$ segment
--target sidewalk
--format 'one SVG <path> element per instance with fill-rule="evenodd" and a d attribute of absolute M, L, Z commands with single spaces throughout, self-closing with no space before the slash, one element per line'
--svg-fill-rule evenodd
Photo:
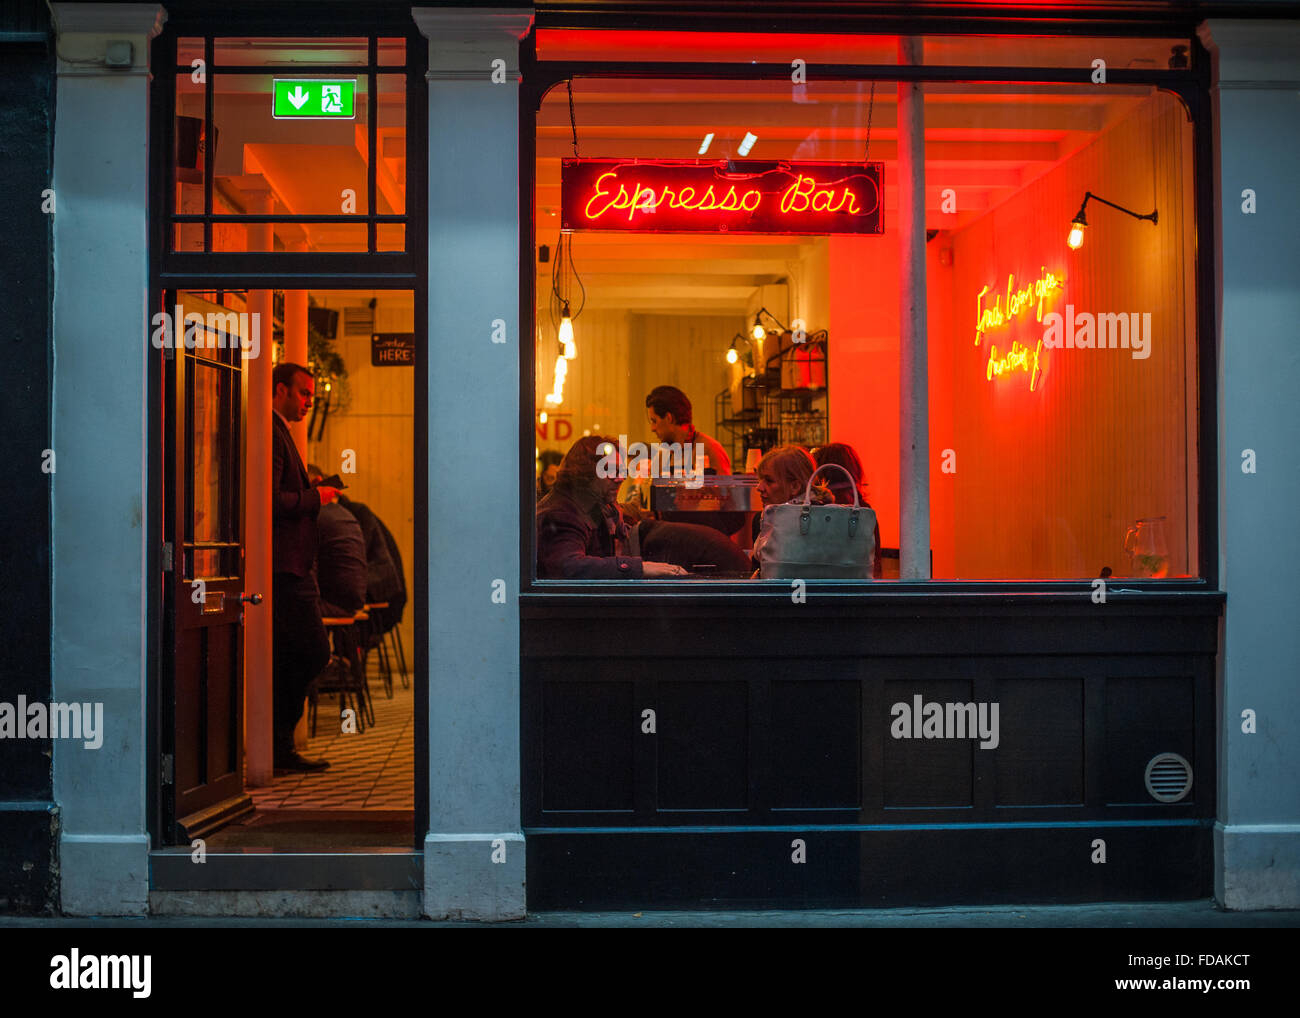
<path fill-rule="evenodd" d="M 1206 900 L 1174 903 L 1130 903 L 1013 907 L 954 907 L 923 909 L 768 911 L 557 912 L 533 914 L 523 921 L 497 924 L 502 929 L 592 928 L 644 927 L 663 928 L 1012 928 L 1211 929 L 1300 928 L 1300 911 L 1223 912 Z M 0 928 L 20 927 L 65 928 L 197 928 L 278 927 L 311 928 L 348 927 L 384 928 L 397 927 L 427 928 L 465 926 L 482 927 L 483 923 L 298 918 L 268 919 L 187 917 L 145 918 L 37 918 L 0 916 Z"/>

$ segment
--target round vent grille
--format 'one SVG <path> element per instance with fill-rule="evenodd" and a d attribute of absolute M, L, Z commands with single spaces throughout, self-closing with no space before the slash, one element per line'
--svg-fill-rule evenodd
<path fill-rule="evenodd" d="M 1158 801 L 1168 803 L 1180 801 L 1190 792 L 1192 785 L 1192 767 L 1186 759 L 1176 753 L 1162 753 L 1151 759 L 1146 767 L 1145 780 L 1147 790 L 1152 797 Z"/>

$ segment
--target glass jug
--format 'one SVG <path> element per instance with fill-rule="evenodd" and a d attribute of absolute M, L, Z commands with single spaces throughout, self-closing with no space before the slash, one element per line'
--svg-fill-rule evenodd
<path fill-rule="evenodd" d="M 1124 549 L 1130 556 L 1132 577 L 1163 578 L 1168 574 L 1169 558 L 1165 532 L 1165 516 L 1139 519 L 1125 534 Z"/>

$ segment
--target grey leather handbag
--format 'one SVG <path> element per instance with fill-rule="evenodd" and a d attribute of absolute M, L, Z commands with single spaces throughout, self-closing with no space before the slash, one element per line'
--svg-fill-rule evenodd
<path fill-rule="evenodd" d="M 825 464 L 814 471 L 807 484 L 803 500 L 768 506 L 763 510 L 759 534 L 754 544 L 754 554 L 759 563 L 759 574 L 761 579 L 871 579 L 875 548 L 876 519 L 874 509 L 860 505 L 857 487 L 848 471 L 836 464 Z M 813 482 L 821 472 L 834 468 L 849 478 L 854 494 L 854 505 L 813 505 L 811 499 Z"/>

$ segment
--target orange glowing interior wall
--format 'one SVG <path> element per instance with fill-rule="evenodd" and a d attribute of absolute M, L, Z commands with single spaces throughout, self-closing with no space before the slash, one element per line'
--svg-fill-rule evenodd
<path fill-rule="evenodd" d="M 950 382 L 957 472 L 946 480 L 953 494 L 955 575 L 962 578 L 1093 578 L 1108 565 L 1117 576 L 1133 575 L 1124 548 L 1125 531 L 1141 517 L 1166 516 L 1170 576 L 1191 574 L 1195 569 L 1194 312 L 1190 131 L 1177 101 L 1163 94 L 1154 96 L 1073 156 L 952 237 L 951 329 L 931 329 L 932 372 L 945 371 Z M 1041 377 L 1031 392 L 1029 372 L 1014 367 L 990 379 L 987 365 L 994 345 L 1000 357 L 1016 345 L 1033 350 L 1043 338 L 1049 312 L 1065 313 L 1068 304 L 1078 313 L 1151 316 L 1150 356 L 1136 358 L 1132 349 L 1042 349 Z M 1015 289 L 1039 279 L 1044 268 L 1064 278 L 1063 286 L 1045 299 L 1043 323 L 1031 307 L 986 333 L 976 346 L 977 294 L 988 285 L 986 301 L 1001 291 L 1005 311 L 1008 274 L 1015 274 Z M 1077 252 L 1065 245 L 1069 223 L 1088 189 L 1142 214 L 1159 207 L 1158 226 L 1091 203 L 1086 240 Z"/>
<path fill-rule="evenodd" d="M 1194 298 L 1190 132 L 1175 99 L 1158 94 L 1081 151 L 960 232 L 942 232 L 927 244 L 930 430 L 931 539 L 934 578 L 985 579 L 1091 578 L 1108 565 L 1118 577 L 1130 573 L 1124 533 L 1139 517 L 1166 516 L 1171 576 L 1194 573 L 1196 560 Z M 885 547 L 899 546 L 899 357 L 898 234 L 889 228 L 882 238 L 830 237 L 829 291 L 831 439 L 853 444 L 861 455 Z M 1043 301 L 1043 315 L 1073 304 L 1079 312 L 1152 314 L 1152 353 L 1136 360 L 1130 350 L 1042 350 L 1041 376 L 1031 392 L 1029 372 L 1015 368 L 989 379 L 990 348 L 1004 356 L 1015 343 L 1035 349 L 1045 327 L 1030 306 L 976 343 L 978 293 L 988 285 L 987 304 L 1015 273 L 1017 289 L 1040 278 L 1044 267 L 1065 278 Z M 1141 212 L 1159 206 L 1159 226 L 1089 205 L 1090 227 L 1083 247 L 1072 253 L 1065 244 L 1069 223 L 1087 189 Z"/>
<path fill-rule="evenodd" d="M 831 439 L 853 444 L 862 460 L 868 484 L 868 495 L 879 521 L 882 547 L 899 546 L 899 414 L 900 398 L 899 355 L 898 234 L 887 223 L 885 236 L 869 238 L 834 236 L 830 238 L 829 328 L 831 333 L 830 388 Z M 934 364 L 935 344 L 932 337 L 930 375 L 931 544 L 935 577 L 951 576 L 954 566 L 952 477 L 941 472 L 941 451 L 952 446 L 952 373 Z M 951 333 L 951 267 L 942 264 L 946 242 L 942 235 L 927 245 L 928 326 L 931 337 Z"/>

